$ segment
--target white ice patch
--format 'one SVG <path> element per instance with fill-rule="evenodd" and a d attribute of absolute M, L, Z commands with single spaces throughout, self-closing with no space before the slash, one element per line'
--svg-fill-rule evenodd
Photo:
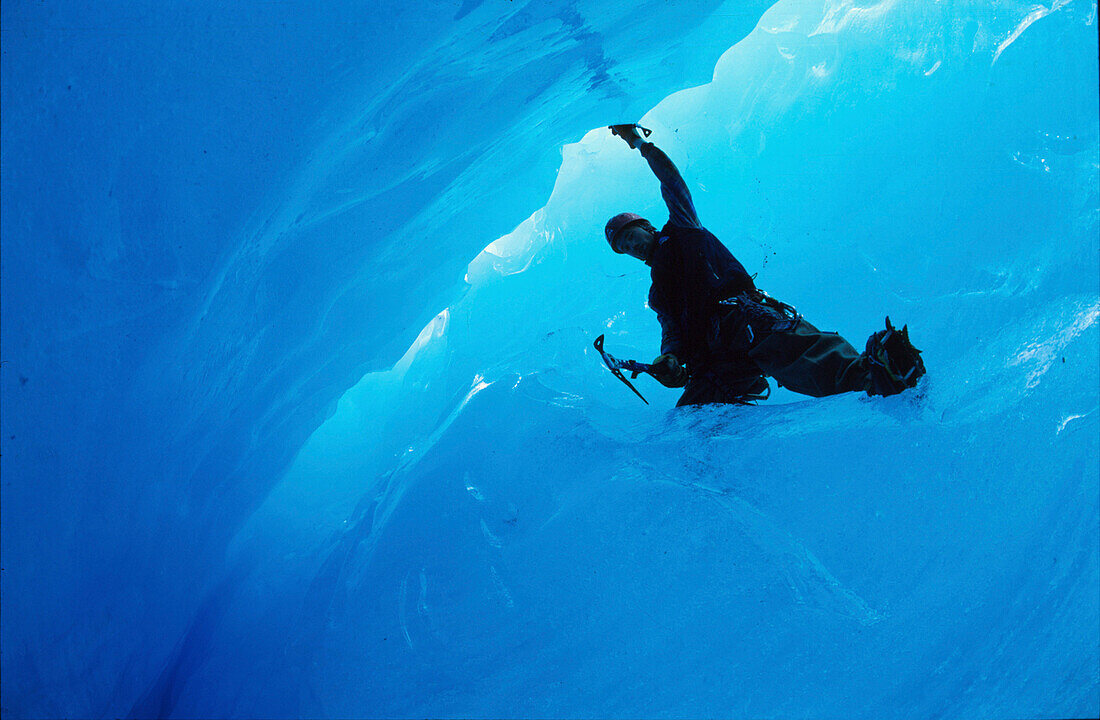
<path fill-rule="evenodd" d="M 450 311 L 445 309 L 435 316 L 421 331 L 418 336 L 399 361 L 393 367 L 400 372 L 406 371 L 421 350 L 427 346 L 435 339 L 444 336 L 450 319 Z"/>
<path fill-rule="evenodd" d="M 529 268 L 540 250 L 555 238 L 555 231 L 545 226 L 545 208 L 538 210 L 512 231 L 489 244 L 479 254 L 468 266 L 465 280 L 469 285 L 478 286 L 496 277 L 502 277 L 523 272 Z"/>
<path fill-rule="evenodd" d="M 1073 340 L 1094 324 L 1100 316 L 1100 301 L 1078 313 L 1071 324 L 1046 341 L 1030 343 L 1009 361 L 1009 366 L 1026 365 L 1033 366 L 1027 377 L 1026 388 L 1030 390 L 1037 386 L 1045 374 L 1060 356 L 1066 346 Z"/>
<path fill-rule="evenodd" d="M 1020 22 L 1009 36 L 998 45 L 993 57 L 992 63 L 996 63 L 1001 54 L 1031 25 L 1038 20 L 1056 11 L 1071 1 L 1069 0 L 1055 0 L 1049 8 L 1041 6 L 1035 8 Z"/>
<path fill-rule="evenodd" d="M 515 604 L 512 595 L 500 576 L 495 566 L 490 566 L 490 572 L 493 583 L 497 591 L 507 607 L 514 608 Z"/>
<path fill-rule="evenodd" d="M 1084 418 L 1091 414 L 1094 411 L 1090 411 L 1082 414 L 1074 414 L 1064 417 L 1059 424 L 1056 434 L 1060 434 L 1066 427 L 1072 421 Z"/>
<path fill-rule="evenodd" d="M 496 548 L 501 548 L 503 544 L 500 538 L 495 535 L 489 528 L 484 519 L 480 519 L 480 528 L 487 543 Z"/>
<path fill-rule="evenodd" d="M 850 26 L 873 23 L 881 18 L 895 6 L 897 0 L 887 0 L 868 7 L 856 7 L 854 0 L 839 0 L 841 1 L 828 3 L 824 16 L 818 27 L 809 34 L 810 37 L 821 34 L 837 34 Z"/>

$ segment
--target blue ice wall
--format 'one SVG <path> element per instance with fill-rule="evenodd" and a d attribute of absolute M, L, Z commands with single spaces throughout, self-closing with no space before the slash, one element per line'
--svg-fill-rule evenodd
<path fill-rule="evenodd" d="M 1100 490 L 1098 484 L 1097 20 L 1094 2 L 789 2 L 775 4 L 442 3 L 425 6 L 267 4 L 260 7 L 3 5 L 2 93 L 2 631 L 3 713 L 14 716 L 799 716 L 925 717 L 1088 716 L 1100 713 Z M 672 411 L 675 394 L 640 380 L 647 408 L 605 372 L 589 345 L 602 331 L 613 353 L 649 359 L 658 344 L 644 266 L 606 251 L 600 231 L 607 216 L 627 208 L 663 220 L 660 198 L 642 160 L 596 127 L 641 117 L 687 176 L 702 217 L 770 291 L 858 344 L 889 315 L 910 325 L 931 372 L 916 392 L 890 399 L 781 397 L 760 407 Z"/>

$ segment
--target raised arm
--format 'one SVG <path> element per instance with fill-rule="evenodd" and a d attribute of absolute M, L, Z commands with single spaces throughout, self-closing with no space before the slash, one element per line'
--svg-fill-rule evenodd
<path fill-rule="evenodd" d="M 676 226 L 692 228 L 702 228 L 689 191 L 679 171 L 667 155 L 655 145 L 644 140 L 637 132 L 634 125 L 617 125 L 610 127 L 613 133 L 623 138 L 631 148 L 639 150 L 660 182 L 662 195 L 670 214 L 670 222 Z"/>
<path fill-rule="evenodd" d="M 689 191 L 679 171 L 665 153 L 652 143 L 641 141 L 638 148 L 661 184 L 662 196 L 668 208 L 672 224 L 681 227 L 702 228 Z"/>

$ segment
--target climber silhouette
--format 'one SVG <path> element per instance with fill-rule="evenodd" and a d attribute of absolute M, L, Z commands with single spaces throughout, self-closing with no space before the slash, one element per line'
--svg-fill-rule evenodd
<path fill-rule="evenodd" d="M 886 328 L 871 335 L 862 354 L 837 333 L 819 331 L 788 304 L 777 301 L 758 289 L 744 267 L 715 236 L 701 225 L 684 179 L 665 153 L 637 133 L 650 131 L 633 124 L 610 126 L 611 131 L 644 157 L 658 180 L 671 217 L 659 232 L 648 220 L 634 213 L 618 213 L 607 222 L 604 235 L 613 250 L 645 262 L 651 269 L 650 307 L 656 312 L 662 328 L 661 354 L 647 371 L 667 387 L 685 387 L 678 406 L 712 403 L 746 403 L 766 398 L 771 390 L 765 376 L 795 392 L 816 397 L 861 390 L 871 395 L 893 395 L 913 386 L 926 371 L 919 352 L 909 341 L 907 326 L 897 331 L 886 318 Z"/>

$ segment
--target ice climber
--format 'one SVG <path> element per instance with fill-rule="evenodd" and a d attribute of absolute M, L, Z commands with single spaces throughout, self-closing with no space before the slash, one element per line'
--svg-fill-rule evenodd
<path fill-rule="evenodd" d="M 640 152 L 659 181 L 671 217 L 660 231 L 639 215 L 622 212 L 606 223 L 605 237 L 615 252 L 629 255 L 651 266 L 649 305 L 656 312 L 662 329 L 661 354 L 647 371 L 666 387 L 685 388 L 677 406 L 711 403 L 746 403 L 768 397 L 767 375 L 794 392 L 816 397 L 861 390 L 871 395 L 893 395 L 913 386 L 926 371 L 919 351 L 910 343 L 906 326 L 897 331 L 886 318 L 886 328 L 871 335 L 862 354 L 837 333 L 819 331 L 792 308 L 760 291 L 742 265 L 715 236 L 701 225 L 687 187 L 678 170 L 665 153 L 638 134 L 639 125 L 612 125 L 610 130 Z"/>

